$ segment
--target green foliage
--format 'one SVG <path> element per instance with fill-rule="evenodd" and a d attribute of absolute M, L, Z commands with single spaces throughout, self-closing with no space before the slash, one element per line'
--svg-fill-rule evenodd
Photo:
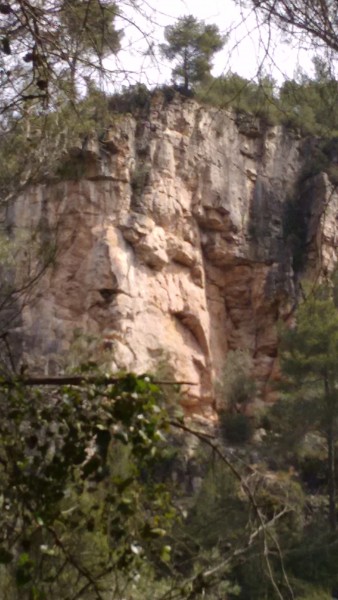
<path fill-rule="evenodd" d="M 85 175 L 85 151 L 81 157 L 81 148 L 85 149 L 86 140 L 92 135 L 102 131 L 109 126 L 111 119 L 108 107 L 108 98 L 94 86 L 89 86 L 87 96 L 77 104 L 76 110 L 70 105 L 65 103 L 66 92 L 61 92 L 59 98 L 60 106 L 55 110 L 44 114 L 32 107 L 8 117 L 7 130 L 0 138 L 0 156 L 3 166 L 0 176 L 0 197 L 4 200 L 28 184 L 52 178 L 57 175 L 60 179 L 76 179 Z M 71 158 L 68 150 L 74 146 L 78 148 L 78 157 Z"/>
<path fill-rule="evenodd" d="M 337 106 L 338 84 L 330 72 L 324 69 L 322 63 L 315 59 L 316 68 L 313 80 L 300 72 L 297 79 L 285 81 L 279 90 L 273 80 L 267 76 L 261 77 L 258 81 L 248 80 L 232 73 L 217 78 L 207 77 L 196 89 L 198 99 L 211 105 L 226 108 L 232 108 L 238 113 L 250 114 L 259 119 L 266 125 L 283 124 L 287 127 L 299 131 L 303 135 L 322 136 L 330 139 L 338 136 L 338 111 Z"/>
<path fill-rule="evenodd" d="M 136 165 L 131 178 L 131 187 L 133 192 L 136 197 L 142 196 L 143 191 L 148 183 L 151 167 L 149 163 L 139 160 Z"/>
<path fill-rule="evenodd" d="M 326 285 L 313 290 L 297 310 L 295 326 L 289 329 L 283 329 L 281 337 L 281 368 L 285 377 L 282 387 L 285 394 L 285 401 L 300 414 L 304 413 L 300 423 L 303 428 L 309 427 L 324 434 L 327 430 L 328 425 L 334 424 L 338 415 L 335 394 L 338 375 L 336 369 L 338 350 L 338 314 L 332 296 L 332 290 Z"/>
<path fill-rule="evenodd" d="M 228 543 L 233 543 L 237 536 L 243 535 L 248 516 L 246 508 L 246 499 L 241 497 L 239 485 L 220 459 L 204 456 L 207 471 L 200 490 L 196 495 L 194 503 L 187 518 L 186 524 L 187 532 L 193 541 L 205 548 L 211 549 L 219 545 L 226 547 Z"/>
<path fill-rule="evenodd" d="M 190 500 L 189 506 L 183 519 L 175 524 L 173 531 L 173 566 L 184 575 L 186 581 L 190 582 L 190 586 L 186 586 L 188 593 L 188 598 L 196 598 L 205 597 L 214 600 L 230 592 L 237 596 L 239 589 L 238 585 L 231 580 L 231 560 L 232 548 L 245 543 L 245 529 L 248 517 L 248 508 L 245 498 L 241 497 L 240 487 L 222 460 L 212 457 L 202 445 L 203 456 L 195 467 L 200 468 L 200 472 L 204 474 L 202 485 Z M 214 578 L 203 574 L 212 569 L 215 565 L 219 565 Z"/>
<path fill-rule="evenodd" d="M 228 413 L 224 411 L 220 413 L 220 433 L 225 441 L 230 444 L 243 444 L 251 440 L 254 432 L 254 425 L 251 418 L 241 413 L 235 414 Z"/>
<path fill-rule="evenodd" d="M 159 383 L 159 387 L 161 391 L 161 397 L 164 404 L 164 407 L 170 416 L 174 416 L 180 419 L 183 417 L 183 413 L 181 405 L 182 396 L 179 384 L 169 385 Z M 174 382 L 177 378 L 175 368 L 173 364 L 172 357 L 168 351 L 164 349 L 159 349 L 156 354 L 156 363 L 153 372 L 153 376 L 156 381 L 169 382 Z"/>
<path fill-rule="evenodd" d="M 289 598 L 283 568 L 291 577 L 296 598 L 317 598 L 322 586 L 336 586 L 336 539 L 323 528 L 326 506 L 307 499 L 292 472 L 265 472 L 262 463 L 252 469 L 248 463 L 251 451 L 264 457 L 264 448 L 256 446 L 232 449 L 230 469 L 227 450 L 223 458 L 202 443 L 198 452 L 195 444 L 193 458 L 190 450 L 168 435 L 168 423 L 159 389 L 147 378 L 127 375 L 108 385 L 106 378 L 98 373 L 96 382 L 81 386 L 65 386 L 47 393 L 39 389 L 31 391 L 19 381 L 2 387 L 0 398 L 3 417 L 0 429 L 0 482 L 1 486 L 0 589 L 6 590 L 6 599 L 36 598 L 99 599 L 109 593 L 117 600 L 124 598 L 140 600 L 150 595 L 153 599 L 184 597 L 195 600 L 205 597 L 214 600 L 224 597 L 255 600 L 277 598 L 271 577 L 266 577 L 267 562 L 284 596 Z M 173 371 L 165 354 L 156 375 L 168 379 Z M 194 489 L 187 495 L 185 487 L 189 472 Z M 246 361 L 239 353 L 235 354 L 237 366 Z M 95 343 L 89 338 L 87 350 L 95 349 Z M 82 336 L 75 339 L 82 352 Z M 306 443 L 314 448 L 314 441 L 309 439 Z M 303 457 L 308 452 L 303 444 Z"/>
<path fill-rule="evenodd" d="M 226 443 L 235 444 L 242 444 L 247 442 L 251 439 L 254 432 L 254 427 L 253 420 L 245 414 L 246 407 L 254 397 L 256 389 L 255 382 L 251 376 L 252 364 L 252 359 L 247 352 L 240 350 L 228 352 L 227 359 L 223 371 L 221 380 L 217 383 L 216 387 L 217 407 L 219 415 L 219 424 L 221 436 Z"/>
<path fill-rule="evenodd" d="M 313 290 L 306 300 L 299 306 L 296 317 L 296 326 L 283 332 L 281 343 L 281 363 L 282 371 L 288 376 L 287 386 L 295 386 L 302 391 L 304 386 L 308 388 L 307 397 L 325 395 L 325 388 L 323 384 L 323 378 L 328 377 L 333 386 L 337 376 L 336 370 L 338 351 L 338 314 L 329 288 L 323 286 Z"/>
<path fill-rule="evenodd" d="M 0 559 L 3 566 L 0 575 L 11 582 L 12 589 L 35 598 L 43 598 L 47 595 L 53 598 L 101 598 L 98 590 L 115 589 L 115 597 L 119 598 L 119 585 L 131 584 L 136 574 L 148 565 L 152 555 L 157 555 L 163 545 L 160 541 L 174 514 L 165 488 L 146 477 L 158 455 L 166 424 L 165 415 L 158 405 L 160 390 L 146 378 L 138 378 L 130 374 L 116 380 L 115 384 L 106 385 L 105 377 L 98 376 L 96 383 L 79 387 L 65 387 L 46 393 L 41 390 L 29 391 L 18 381 L 2 386 L 0 401 L 3 418 L 0 430 L 0 446 L 1 514 Z"/>
<path fill-rule="evenodd" d="M 272 475 L 256 471 L 251 473 L 250 477 L 246 478 L 245 473 L 247 455 L 238 451 L 239 459 L 232 453 L 232 463 L 243 478 L 239 479 L 235 478 L 227 463 L 219 456 L 204 456 L 204 470 L 206 462 L 208 468 L 201 486 L 194 498 L 187 515 L 181 524 L 174 526 L 176 543 L 173 547 L 173 563 L 178 560 L 187 575 L 194 573 L 204 573 L 204 577 L 199 576 L 205 586 L 205 598 L 222 598 L 221 584 L 227 584 L 229 597 L 254 600 L 277 598 L 270 577 L 266 576 L 266 562 L 264 558 L 264 551 L 269 557 L 271 547 L 270 566 L 283 591 L 283 577 L 277 547 L 277 539 L 283 554 L 299 541 L 302 533 L 304 501 L 304 497 L 300 486 L 285 473 Z M 262 512 L 266 530 L 259 530 L 260 523 L 247 493 L 243 492 L 243 484 L 249 484 L 256 502 Z M 283 515 L 273 523 L 274 517 L 279 514 Z M 214 573 L 214 577 L 208 578 L 205 573 Z M 285 588 L 285 598 L 289 597 Z"/>
<path fill-rule="evenodd" d="M 80 0 L 65 0 L 60 17 L 62 23 L 73 38 L 72 42 L 80 45 L 79 51 L 84 52 L 89 51 L 96 54 L 101 58 L 108 53 L 116 53 L 120 47 L 121 32 L 116 31 L 114 25 L 114 21 L 118 13 L 117 5 L 113 2 L 100 3 L 91 1 L 87 2 Z"/>
<path fill-rule="evenodd" d="M 55 107 L 59 100 L 59 93 L 67 88 L 67 101 L 73 102 L 77 96 L 77 84 L 81 81 L 82 87 L 87 77 L 96 79 L 106 71 L 101 59 L 110 54 L 116 54 L 120 47 L 122 32 L 116 30 L 114 22 L 118 12 L 116 4 L 108 0 L 54 0 L 40 2 L 38 7 L 28 6 L 17 0 L 2 4 L 0 31 L 2 50 L 0 54 L 1 66 L 1 88 L 0 103 L 1 113 L 17 108 L 26 107 L 28 103 L 33 103 L 36 108 L 43 111 Z"/>
<path fill-rule="evenodd" d="M 331 287 L 323 285 L 314 290 L 297 310 L 295 327 L 283 331 L 281 338 L 281 367 L 284 378 L 282 385 L 286 399 L 286 410 L 280 422 L 281 427 L 286 418 L 293 423 L 293 432 L 296 443 L 303 442 L 308 431 L 314 431 L 326 441 L 327 488 L 329 523 L 331 531 L 336 530 L 336 493 L 335 450 L 337 438 L 338 411 L 337 398 L 338 376 L 337 366 L 338 358 L 338 315 Z"/>
<path fill-rule="evenodd" d="M 173 78 L 183 83 L 183 91 L 186 92 L 196 83 L 203 81 L 210 73 L 212 66 L 212 59 L 214 54 L 223 48 L 225 42 L 225 38 L 220 33 L 217 25 L 207 25 L 202 22 L 197 20 L 193 15 L 189 15 L 180 18 L 175 25 L 167 26 L 165 30 L 165 35 L 166 43 L 161 45 L 161 53 L 170 61 L 178 61 L 173 70 Z"/>
<path fill-rule="evenodd" d="M 241 407 L 243 408 L 252 400 L 255 393 L 255 383 L 251 376 L 252 364 L 252 359 L 248 352 L 240 350 L 229 351 L 227 357 L 225 365 L 223 370 L 221 379 L 218 383 L 216 389 L 218 400 L 218 409 L 221 410 L 227 409 L 230 413 Z"/>
<path fill-rule="evenodd" d="M 23 228 L 16 227 L 15 238 L 9 233 L 0 235 L 0 273 L 1 277 L 0 296 L 0 376 L 13 372 L 17 366 L 17 357 L 19 353 L 18 345 L 12 349 L 10 332 L 17 326 L 21 318 L 22 307 L 30 301 L 34 287 L 44 275 L 55 259 L 56 247 L 56 237 L 55 232 L 48 232 L 48 226 L 39 225 L 36 230 L 29 233 Z"/>
<path fill-rule="evenodd" d="M 286 564 L 287 567 L 296 579 L 301 591 L 302 587 L 300 581 L 307 582 L 306 588 L 308 596 L 301 593 L 299 594 L 301 598 L 312 598 L 311 592 L 314 598 L 321 598 L 320 593 L 324 594 L 328 589 L 337 589 L 338 581 L 336 569 L 338 546 L 337 539 L 323 529 L 323 524 L 319 521 L 309 526 L 305 531 L 303 537 L 297 547 L 293 549 L 287 557 Z"/>
<path fill-rule="evenodd" d="M 258 118 L 262 118 L 266 124 L 271 125 L 277 124 L 280 120 L 280 113 L 276 91 L 276 87 L 274 81 L 268 77 L 261 78 L 258 82 L 250 81 L 230 72 L 227 76 L 223 76 L 205 81 L 197 90 L 197 98 L 201 101 L 215 106 L 219 106 L 223 108 L 232 108 L 237 112 L 251 114 Z"/>
<path fill-rule="evenodd" d="M 288 123 L 292 126 L 300 129 L 303 134 L 309 134 L 333 137 L 337 134 L 338 120 L 338 113 L 336 105 L 338 90 L 338 85 L 327 64 L 321 59 L 316 56 L 313 60 L 315 74 L 313 80 L 307 75 L 300 71 L 296 80 L 286 81 L 283 85 L 280 92 L 280 105 L 285 114 L 284 122 Z"/>
<path fill-rule="evenodd" d="M 123 89 L 122 92 L 113 95 L 109 100 L 109 109 L 121 113 L 129 113 L 134 114 L 141 110 L 148 110 L 151 97 L 151 93 L 144 84 L 137 84 Z"/>
<path fill-rule="evenodd" d="M 303 594 L 299 597 L 299 600 L 332 600 L 332 596 L 331 592 L 323 588 L 317 588 L 313 586 L 307 585 L 309 586 L 302 586 L 299 593 Z"/>

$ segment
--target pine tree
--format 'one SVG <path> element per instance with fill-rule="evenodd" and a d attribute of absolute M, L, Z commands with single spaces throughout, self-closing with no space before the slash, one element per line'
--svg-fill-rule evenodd
<path fill-rule="evenodd" d="M 295 404 L 302 407 L 302 414 L 297 416 L 302 420 L 305 427 L 319 432 L 325 438 L 327 447 L 328 492 L 329 510 L 329 524 L 332 531 L 336 529 L 337 522 L 336 517 L 335 448 L 337 439 L 338 411 L 338 313 L 330 290 L 326 287 L 321 287 L 313 293 L 299 306 L 296 317 L 296 326 L 283 333 L 281 347 L 281 367 L 284 378 L 285 388 Z"/>
<path fill-rule="evenodd" d="M 176 61 L 176 65 L 173 70 L 173 78 L 183 82 L 183 91 L 188 92 L 192 85 L 197 82 L 201 82 L 210 73 L 212 66 L 212 59 L 214 54 L 223 48 L 226 40 L 220 33 L 217 25 L 207 25 L 201 21 L 198 21 L 193 15 L 188 15 L 180 18 L 175 25 L 166 27 L 165 32 L 165 38 L 167 43 L 160 46 L 163 56 L 172 61 Z"/>

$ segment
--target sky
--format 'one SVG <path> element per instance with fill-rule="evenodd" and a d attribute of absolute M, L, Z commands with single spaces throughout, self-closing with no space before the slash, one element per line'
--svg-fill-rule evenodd
<path fill-rule="evenodd" d="M 191 14 L 208 23 L 217 25 L 223 34 L 228 34 L 229 39 L 223 50 L 215 55 L 213 75 L 225 74 L 231 70 L 248 79 L 255 78 L 258 73 L 272 75 L 279 85 L 285 78 L 293 78 L 299 67 L 308 72 L 312 71 L 311 53 L 293 48 L 289 44 L 283 43 L 277 30 L 271 35 L 260 27 L 252 10 L 243 10 L 232 0 L 140 0 L 138 12 L 132 5 L 133 0 L 124 0 L 121 5 L 125 15 L 118 23 L 124 34 L 122 41 L 122 50 L 118 56 L 117 69 L 120 73 L 120 84 L 127 85 L 141 81 L 150 86 L 171 82 L 171 65 L 161 57 L 156 49 L 158 44 L 164 41 L 165 26 L 174 23 L 181 16 Z"/>

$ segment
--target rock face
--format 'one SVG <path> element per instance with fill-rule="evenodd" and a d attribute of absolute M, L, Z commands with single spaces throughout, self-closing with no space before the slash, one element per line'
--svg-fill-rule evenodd
<path fill-rule="evenodd" d="M 27 191 L 8 207 L 7 224 L 11 231 L 25 231 L 27 235 L 48 235 L 56 240 L 56 255 L 21 314 L 14 333 L 22 339 L 22 358 L 35 372 L 54 374 L 59 371 L 70 350 L 75 330 L 97 338 L 109 355 L 113 368 L 156 372 L 159 364 L 169 363 L 177 378 L 195 384 L 183 386 L 186 410 L 208 414 L 212 409 L 214 399 L 213 382 L 221 373 L 229 349 L 246 349 L 253 355 L 255 376 L 264 399 L 270 400 L 269 383 L 278 374 L 276 321 L 288 318 L 295 296 L 295 220 L 300 219 L 304 238 L 301 250 L 305 256 L 303 267 L 314 273 L 324 268 L 330 269 L 336 260 L 338 198 L 324 174 L 309 178 L 299 190 L 300 175 L 306 159 L 303 140 L 281 128 L 264 127 L 252 120 L 216 109 L 204 108 L 191 100 L 176 98 L 167 105 L 159 94 L 154 96 L 147 117 L 137 119 L 129 115 L 118 115 L 100 143 L 95 138 L 72 150 L 72 157 L 83 165 L 83 178 L 76 181 L 50 182 Z"/>

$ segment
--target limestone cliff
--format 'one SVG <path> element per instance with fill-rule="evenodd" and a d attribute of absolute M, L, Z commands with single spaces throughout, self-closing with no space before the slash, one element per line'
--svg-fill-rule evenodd
<path fill-rule="evenodd" d="M 221 372 L 229 349 L 247 348 L 253 356 L 257 381 L 265 399 L 269 399 L 269 383 L 277 374 L 276 322 L 287 317 L 293 304 L 297 278 L 294 273 L 297 230 L 295 223 L 300 219 L 302 228 L 301 251 L 305 257 L 302 267 L 314 273 L 323 268 L 330 268 L 336 260 L 335 238 L 337 234 L 338 197 L 325 175 L 309 178 L 299 187 L 300 175 L 308 158 L 309 146 L 298 136 L 281 128 L 266 127 L 247 117 L 239 117 L 230 112 L 200 106 L 192 100 L 177 98 L 166 104 L 161 95 L 154 95 L 148 114 L 138 117 L 116 114 L 103 139 L 90 139 L 71 150 L 72 159 L 83 169 L 83 176 L 76 181 L 50 182 L 31 188 L 13 202 L 7 212 L 7 225 L 11 231 L 48 232 L 57 238 L 56 258 L 36 287 L 33 297 L 23 310 L 14 332 L 22 341 L 21 351 L 25 361 L 40 373 L 57 373 L 76 329 L 97 336 L 110 353 L 113 369 L 130 369 L 138 372 L 155 371 L 159 361 L 168 358 L 178 377 L 198 385 L 184 387 L 186 409 L 209 413 L 214 399 L 213 381 Z"/>

